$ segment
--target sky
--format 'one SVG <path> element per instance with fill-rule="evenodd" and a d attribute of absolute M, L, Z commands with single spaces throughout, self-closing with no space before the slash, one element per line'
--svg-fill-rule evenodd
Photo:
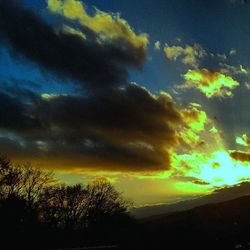
<path fill-rule="evenodd" d="M 96 178 L 106 178 L 138 206 L 149 204 L 169 203 L 199 195 L 209 194 L 216 189 L 239 184 L 250 180 L 250 118 L 249 114 L 250 72 L 250 5 L 249 1 L 227 0 L 212 1 L 184 0 L 177 1 L 169 0 L 118 0 L 93 1 L 67 0 L 0 0 L 0 153 L 19 163 L 28 161 L 38 168 L 53 171 L 59 180 L 69 183 L 86 183 Z"/>

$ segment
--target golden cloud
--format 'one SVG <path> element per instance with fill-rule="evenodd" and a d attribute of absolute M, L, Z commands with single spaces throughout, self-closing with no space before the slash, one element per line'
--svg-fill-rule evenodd
<path fill-rule="evenodd" d="M 203 68 L 203 69 L 192 70 L 188 70 L 186 74 L 184 76 L 185 81 L 184 85 L 181 86 L 184 88 L 195 88 L 202 92 L 202 93 L 206 95 L 207 98 L 218 97 L 224 98 L 227 97 L 232 97 L 233 93 L 231 92 L 240 84 L 231 77 L 218 72 L 211 71 L 207 69 Z"/>
<path fill-rule="evenodd" d="M 63 16 L 69 19 L 78 21 L 81 24 L 90 29 L 96 33 L 100 34 L 100 41 L 118 41 L 122 40 L 134 47 L 140 49 L 146 49 L 148 44 L 148 35 L 144 33 L 137 35 L 130 26 L 127 21 L 123 19 L 117 14 L 110 14 L 99 10 L 98 9 L 92 17 L 87 12 L 83 3 L 77 0 L 48 0 L 48 9 L 52 12 Z"/>
<path fill-rule="evenodd" d="M 186 65 L 189 65 L 193 67 L 197 67 L 198 65 L 198 59 L 204 57 L 206 54 L 205 50 L 199 45 L 197 44 L 192 45 L 194 46 L 186 45 L 185 47 L 177 46 L 167 46 L 164 48 L 164 52 L 167 59 L 171 60 L 176 61 L 178 57 L 182 57 L 181 61 Z"/>
<path fill-rule="evenodd" d="M 197 105 L 195 103 L 191 103 L 188 108 L 183 109 L 181 112 L 182 118 L 184 123 L 184 127 L 180 130 L 180 136 L 183 141 L 187 144 L 191 145 L 200 141 L 200 135 L 199 137 L 200 132 L 204 131 L 206 122 L 207 122 L 207 116 L 205 112 L 198 109 Z"/>

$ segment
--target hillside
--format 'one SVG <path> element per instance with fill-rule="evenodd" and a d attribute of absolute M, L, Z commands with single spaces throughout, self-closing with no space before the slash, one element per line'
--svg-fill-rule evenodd
<path fill-rule="evenodd" d="M 168 248 L 162 246 L 171 246 L 167 249 L 184 249 L 184 248 L 195 249 L 250 249 L 250 196 L 246 196 L 220 203 L 206 205 L 198 207 L 185 211 L 164 215 L 155 216 L 142 220 L 141 224 L 145 231 L 143 241 L 144 249 L 166 249 Z"/>
<path fill-rule="evenodd" d="M 151 216 L 170 213 L 179 211 L 183 211 L 194 208 L 198 206 L 200 206 L 212 203 L 216 203 L 230 200 L 235 199 L 239 197 L 250 195 L 250 182 L 246 182 L 239 185 L 224 188 L 215 190 L 213 193 L 200 197 L 195 197 L 191 199 L 186 200 L 171 204 L 167 204 L 147 206 L 142 207 L 134 209 L 131 213 L 137 218 L 146 218 Z"/>

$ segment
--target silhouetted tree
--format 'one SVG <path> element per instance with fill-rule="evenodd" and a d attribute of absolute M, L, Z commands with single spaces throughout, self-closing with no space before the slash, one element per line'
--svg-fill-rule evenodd
<path fill-rule="evenodd" d="M 57 185 L 51 172 L 47 172 L 33 167 L 29 164 L 16 165 L 11 163 L 6 157 L 0 157 L 0 228 L 7 243 L 14 249 L 16 244 L 26 249 L 33 249 L 34 245 L 32 241 L 37 241 L 40 237 L 44 238 L 43 242 L 39 244 L 40 249 L 73 246 L 71 247 L 93 244 L 95 245 L 117 243 L 121 241 L 129 230 L 131 220 L 128 213 L 131 203 L 123 199 L 122 195 L 108 182 L 104 179 L 99 179 L 85 186 L 80 184 L 70 186 L 64 185 Z M 17 239 L 11 243 L 7 241 L 12 238 Z"/>
<path fill-rule="evenodd" d="M 27 163 L 18 168 L 22 169 L 21 170 L 21 174 L 22 178 L 20 184 L 20 193 L 23 198 L 30 204 L 34 204 L 39 201 L 39 200 L 43 194 L 45 189 L 49 186 L 51 186 L 55 181 L 53 177 L 53 173 L 51 172 L 42 171 L 42 170 L 33 167 L 28 163 Z"/>
<path fill-rule="evenodd" d="M 93 242 L 97 244 L 120 244 L 125 241 L 124 239 L 128 237 L 130 233 L 131 229 L 134 225 L 134 222 L 131 218 L 128 213 L 132 203 L 124 199 L 120 193 L 108 182 L 104 179 L 98 179 L 86 186 L 88 198 L 87 196 L 87 208 L 86 220 L 88 227 L 88 239 Z"/>
<path fill-rule="evenodd" d="M 41 215 L 40 216 L 43 221 L 49 223 L 53 226 L 63 228 L 69 227 L 73 229 L 79 228 L 79 227 L 83 226 L 83 223 L 87 208 L 86 203 L 86 189 L 82 185 L 78 185 L 70 186 L 62 185 L 60 186 L 54 186 L 46 189 L 40 201 L 40 211 Z"/>
<path fill-rule="evenodd" d="M 96 180 L 88 185 L 87 185 L 86 189 L 87 197 L 87 208 L 88 206 L 87 215 L 86 214 L 89 224 L 101 222 L 102 223 L 105 218 L 114 217 L 119 217 L 125 215 L 128 211 L 131 205 L 129 201 L 124 200 L 120 193 L 108 182 L 104 179 L 101 178 Z"/>
<path fill-rule="evenodd" d="M 28 163 L 20 165 L 15 165 L 11 163 L 8 159 L 4 157 L 0 157 L 0 192 L 1 198 L 7 198 L 12 195 L 14 195 L 23 199 L 30 205 L 34 205 L 40 198 L 44 191 L 46 187 L 50 186 L 54 181 L 52 172 L 47 172 L 33 167 Z"/>
<path fill-rule="evenodd" d="M 10 161 L 6 158 L 1 156 L 0 159 L 0 197 L 2 198 L 6 198 L 12 195 L 12 194 L 16 194 L 19 193 L 20 185 L 22 177 L 21 172 L 19 168 L 13 166 Z"/>
<path fill-rule="evenodd" d="M 122 198 L 120 193 L 116 191 L 111 184 L 104 180 L 97 180 L 85 187 L 82 185 L 65 186 L 65 185 L 48 188 L 45 191 L 40 202 L 41 219 L 50 223 L 55 226 L 66 228 L 80 229 L 86 228 L 105 217 L 118 216 L 123 215 L 128 212 L 128 209 L 130 204 Z"/>

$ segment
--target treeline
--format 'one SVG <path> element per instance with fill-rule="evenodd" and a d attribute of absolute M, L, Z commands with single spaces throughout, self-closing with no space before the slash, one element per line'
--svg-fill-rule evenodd
<path fill-rule="evenodd" d="M 45 249 L 75 247 L 97 245 L 121 245 L 128 240 L 128 237 L 133 237 L 132 232 L 135 227 L 135 223 L 129 214 L 129 210 L 131 203 L 123 199 L 121 195 L 110 183 L 103 179 L 97 180 L 85 186 L 81 184 L 73 185 L 58 184 L 54 178 L 53 173 L 44 171 L 33 167 L 29 164 L 18 165 L 14 164 L 5 157 L 0 157 L 0 216 L 1 244 L 6 249 Z"/>

